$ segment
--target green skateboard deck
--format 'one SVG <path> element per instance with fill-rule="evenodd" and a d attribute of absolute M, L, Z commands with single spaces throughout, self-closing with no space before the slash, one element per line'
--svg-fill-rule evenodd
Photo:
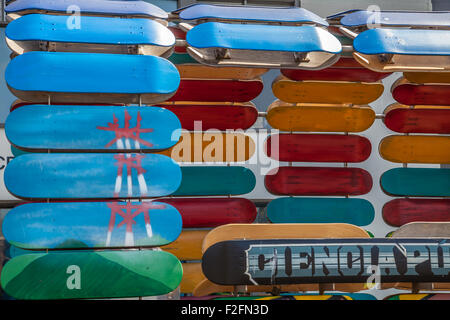
<path fill-rule="evenodd" d="M 172 291 L 177 288 L 181 281 L 182 275 L 182 267 L 180 262 L 176 257 L 169 253 L 161 251 L 143 250 L 145 251 L 107 251 L 91 252 L 69 251 L 57 253 L 29 254 L 16 257 L 9 261 L 3 268 L 1 275 L 1 287 L 9 295 L 17 299 L 38 300 L 100 298 L 116 298 L 163 295 Z"/>

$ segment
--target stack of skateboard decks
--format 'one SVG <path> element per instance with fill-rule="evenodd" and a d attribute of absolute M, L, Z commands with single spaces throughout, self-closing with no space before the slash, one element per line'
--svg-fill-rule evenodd
<path fill-rule="evenodd" d="M 174 193 L 181 185 L 182 173 L 178 164 L 169 157 L 153 153 L 172 147 L 180 138 L 181 125 L 175 114 L 163 108 L 143 105 L 162 102 L 174 95 L 180 82 L 179 72 L 173 64 L 163 57 L 171 54 L 176 39 L 166 26 L 167 13 L 152 5 L 139 1 L 70 1 L 79 9 L 80 16 L 71 16 L 67 11 L 66 4 L 49 1 L 15 1 L 10 4 L 7 11 L 14 20 L 7 25 L 6 40 L 14 55 L 5 72 L 6 81 L 11 92 L 26 103 L 12 111 L 5 124 L 6 135 L 13 146 L 27 152 L 13 159 L 5 172 L 5 185 L 13 195 L 31 202 L 18 206 L 9 212 L 3 221 L 3 232 L 7 241 L 14 247 L 25 249 L 6 264 L 1 273 L 1 286 L 8 295 L 20 299 L 117 298 L 165 295 L 176 289 L 181 282 L 182 266 L 175 256 L 157 248 L 177 240 L 182 228 L 182 218 L 177 209 L 170 204 L 151 200 Z"/>

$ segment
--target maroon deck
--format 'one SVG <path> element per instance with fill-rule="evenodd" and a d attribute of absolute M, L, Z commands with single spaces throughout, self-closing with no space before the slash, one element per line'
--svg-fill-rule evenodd
<path fill-rule="evenodd" d="M 174 35 L 176 39 L 185 40 L 186 38 L 186 33 L 180 29 L 176 27 L 172 26 L 169 26 L 168 28 Z M 177 53 L 186 53 L 186 47 L 184 46 L 175 46 L 175 47 L 174 51 Z"/>
<path fill-rule="evenodd" d="M 258 96 L 263 90 L 263 83 L 260 79 L 254 80 L 229 80 L 195 79 L 182 79 L 177 92 L 169 101 L 186 101 L 209 102 L 247 102 L 252 100 Z"/>
<path fill-rule="evenodd" d="M 294 162 L 361 162 L 366 160 L 371 154 L 371 143 L 367 138 L 356 135 L 332 134 L 281 134 L 269 136 L 266 142 L 265 147 L 266 154 L 270 157 L 279 161 Z M 276 141 L 276 135 L 279 140 L 278 146 L 272 145 L 272 141 Z M 277 149 L 279 154 L 276 154 Z"/>
<path fill-rule="evenodd" d="M 211 129 L 223 130 L 231 129 L 235 130 L 240 129 L 248 129 L 256 122 L 258 115 L 257 109 L 251 105 L 214 105 L 179 104 L 175 105 L 159 105 L 173 112 L 177 116 L 181 123 L 182 128 L 190 131 L 197 130 L 203 131 Z M 201 128 L 194 128 L 195 125 L 199 126 L 201 123 Z"/>
<path fill-rule="evenodd" d="M 394 99 L 400 103 L 407 105 L 450 105 L 450 85 L 428 84 L 401 83 L 401 84 L 393 86 L 391 91 Z"/>
<path fill-rule="evenodd" d="M 450 134 L 450 108 L 444 109 L 434 108 L 436 109 L 426 108 L 409 109 L 405 108 L 397 108 L 388 111 L 385 115 L 384 122 L 387 127 L 391 130 L 402 133 L 425 133 L 446 134 Z"/>
<path fill-rule="evenodd" d="M 256 219 L 257 210 L 254 204 L 250 200 L 243 198 L 173 198 L 169 199 L 157 199 L 158 202 L 163 202 L 173 206 L 181 213 L 183 224 L 183 228 L 194 228 L 215 227 L 226 224 L 235 223 L 251 223 Z"/>
<path fill-rule="evenodd" d="M 313 167 L 279 167 L 271 170 L 265 177 L 265 185 L 267 190 L 271 193 L 276 195 L 321 196 L 331 196 L 362 195 L 367 193 L 371 190 L 373 183 L 371 175 L 365 170 L 358 168 Z"/>
<path fill-rule="evenodd" d="M 362 67 L 358 68 L 352 67 L 331 67 L 325 69 L 312 71 L 308 70 L 292 69 L 282 69 L 281 73 L 288 78 L 295 81 L 311 80 L 324 81 L 341 81 L 364 82 L 375 82 L 385 78 L 392 73 L 381 73 L 370 70 Z"/>
<path fill-rule="evenodd" d="M 450 222 L 450 199 L 394 199 L 385 204 L 382 211 L 382 215 L 385 222 L 391 226 L 398 227 L 411 222 Z"/>

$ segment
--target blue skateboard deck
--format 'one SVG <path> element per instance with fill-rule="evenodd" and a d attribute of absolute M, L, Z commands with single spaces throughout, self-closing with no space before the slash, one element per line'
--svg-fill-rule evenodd
<path fill-rule="evenodd" d="M 202 270 L 205 276 L 212 282 L 222 285 L 274 285 L 310 283 L 366 283 L 374 273 L 368 266 L 376 267 L 379 273 L 381 283 L 400 282 L 450 282 L 449 263 L 447 257 L 450 246 L 447 239 L 382 239 L 331 239 L 245 240 L 236 240 L 219 242 L 207 249 L 202 258 Z"/>
<path fill-rule="evenodd" d="M 450 12 L 431 11 L 427 12 L 407 11 L 381 11 L 377 12 L 365 10 L 357 10 L 347 13 L 343 13 L 340 18 L 339 23 L 343 26 L 350 28 L 355 28 L 359 30 L 367 29 L 367 25 L 375 25 L 378 27 L 388 28 L 393 27 L 436 28 L 449 29 Z"/>
<path fill-rule="evenodd" d="M 34 102 L 50 101 L 56 103 L 105 103 L 124 103 L 129 104 L 138 103 L 151 104 L 165 101 L 174 95 L 180 83 L 180 76 L 178 71 L 172 63 L 163 58 L 153 56 L 110 54 L 42 52 L 27 52 L 13 59 L 6 68 L 5 78 L 11 92 L 22 100 Z"/>
<path fill-rule="evenodd" d="M 178 118 L 170 111 L 161 107 L 83 106 L 64 106 L 28 105 L 17 109 L 10 113 L 5 124 L 5 134 L 12 145 L 25 151 L 52 152 L 148 152 L 170 148 L 179 141 L 181 133 L 181 124 Z"/>
<path fill-rule="evenodd" d="M 30 14 L 10 22 L 5 31 L 6 42 L 11 50 L 18 54 L 31 51 L 76 52 L 111 53 L 155 55 L 167 57 L 171 55 L 175 44 L 175 36 L 168 28 L 155 21 L 147 19 L 127 19 L 103 17 L 80 17 L 80 28 L 68 28 L 66 16 L 38 14 Z"/>
<path fill-rule="evenodd" d="M 370 202 L 364 199 L 342 198 L 309 198 L 303 197 L 299 198 L 293 197 L 285 197 L 272 200 L 267 207 L 267 216 L 270 221 L 274 223 L 347 223 L 359 226 L 365 226 L 371 224 L 375 216 L 375 212 L 374 208 Z"/>
<path fill-rule="evenodd" d="M 450 169 L 428 168 L 394 168 L 383 173 L 380 180 L 381 187 L 384 192 L 389 195 L 398 196 L 446 197 L 450 196 Z"/>
<path fill-rule="evenodd" d="M 192 22 L 218 21 L 223 22 L 242 22 L 272 24 L 294 25 L 311 24 L 323 26 L 328 26 L 328 24 L 324 19 L 305 9 L 297 7 L 280 8 L 249 6 L 236 6 L 220 5 L 198 4 L 179 9 L 173 12 L 181 20 Z"/>
<path fill-rule="evenodd" d="M 256 180 L 255 176 L 251 170 L 240 166 L 181 166 L 182 176 L 181 184 L 176 192 L 171 195 L 176 196 L 197 196 L 236 195 L 250 193 L 254 188 L 256 184 Z"/>
<path fill-rule="evenodd" d="M 354 39 L 353 44 L 354 51 L 353 55 L 356 60 L 364 66 L 372 70 L 382 72 L 402 71 L 441 72 L 450 70 L 450 30 L 433 30 L 403 29 L 373 29 L 367 30 L 361 33 Z"/>
<path fill-rule="evenodd" d="M 279 26 L 207 22 L 196 26 L 187 33 L 186 40 L 188 45 L 187 52 L 195 59 L 201 63 L 212 65 L 227 66 L 239 66 L 267 68 L 278 68 L 283 67 L 288 68 L 321 69 L 330 66 L 339 59 L 342 48 L 341 44 L 337 38 L 322 28 L 313 26 Z"/>
<path fill-rule="evenodd" d="M 181 169 L 173 160 L 166 156 L 151 154 L 63 154 L 24 154 L 12 160 L 5 169 L 4 178 L 6 187 L 8 191 L 20 198 L 31 199 L 86 199 L 141 198 L 168 196 L 177 190 L 181 182 Z"/>
<path fill-rule="evenodd" d="M 34 203 L 17 206 L 8 213 L 3 220 L 2 231 L 7 241 L 13 246 L 25 249 L 41 250 L 50 249 L 120 248 L 145 247 L 166 245 L 176 240 L 181 233 L 182 221 L 180 213 L 171 205 L 159 202 L 76 202 L 72 203 Z"/>
<path fill-rule="evenodd" d="M 56 1 L 50 0 L 16 0 L 8 5 L 4 11 L 13 19 L 31 13 L 46 13 L 64 15 L 71 15 L 70 9 L 76 8 L 80 10 L 80 15 L 104 16 L 125 17 L 140 17 L 154 19 L 162 23 L 167 24 L 168 13 L 154 5 L 144 1 L 127 1 L 91 0 L 60 0 Z"/>

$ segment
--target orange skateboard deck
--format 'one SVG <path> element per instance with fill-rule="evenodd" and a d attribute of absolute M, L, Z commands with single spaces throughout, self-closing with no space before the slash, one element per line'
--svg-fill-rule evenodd
<path fill-rule="evenodd" d="M 380 82 L 367 83 L 359 82 L 331 81 L 293 81 L 279 75 L 272 84 L 272 91 L 277 98 L 283 101 L 291 103 L 316 103 L 339 104 L 351 104 L 362 105 L 370 103 L 378 99 L 382 94 L 384 90 L 384 85 Z"/>
<path fill-rule="evenodd" d="M 197 260 L 202 260 L 202 244 L 205 237 L 210 230 L 194 230 L 184 229 L 181 233 L 177 240 L 168 245 L 160 247 L 161 249 L 174 255 L 180 260 L 184 261 Z"/>
<path fill-rule="evenodd" d="M 446 136 L 432 136 L 418 135 L 410 136 L 392 135 L 384 138 L 380 143 L 379 148 L 379 152 L 382 158 L 388 161 L 399 163 L 419 163 L 442 164 L 450 164 L 450 137 Z"/>
<path fill-rule="evenodd" d="M 181 79 L 219 79 L 226 80 L 224 79 L 237 80 L 252 80 L 258 78 L 264 74 L 268 71 L 268 69 L 260 68 L 252 68 L 230 67 L 215 67 L 198 64 L 181 64 L 176 66 L 180 74 Z"/>
<path fill-rule="evenodd" d="M 190 262 L 188 263 L 182 263 L 183 272 L 183 276 L 180 285 L 180 293 L 192 293 L 199 283 L 206 279 L 202 272 L 201 263 L 195 262 Z"/>
<path fill-rule="evenodd" d="M 317 132 L 361 132 L 371 127 L 375 119 L 375 113 L 368 105 L 358 106 L 354 106 L 331 104 L 294 104 L 288 103 L 278 100 L 269 105 L 266 118 L 271 127 L 284 131 Z"/>
<path fill-rule="evenodd" d="M 406 79 L 411 82 L 416 83 L 424 84 L 425 83 L 450 83 L 450 73 L 448 72 L 441 72 L 443 73 L 435 72 L 404 72 L 403 74 Z"/>
<path fill-rule="evenodd" d="M 367 238 L 371 236 L 363 229 L 359 227 L 350 224 L 338 223 L 310 224 L 273 224 L 269 223 L 265 224 L 229 224 L 218 227 L 212 230 L 205 236 L 202 248 L 203 253 L 211 246 L 218 242 L 230 240 L 250 239 L 254 240 L 271 239 L 275 237 L 278 239 L 335 238 Z"/>
<path fill-rule="evenodd" d="M 255 143 L 250 136 L 240 133 L 204 132 L 191 132 L 183 131 L 179 141 L 176 145 L 171 148 L 157 153 L 171 157 L 174 161 L 179 162 L 237 162 L 249 160 L 253 155 L 255 151 Z"/>

